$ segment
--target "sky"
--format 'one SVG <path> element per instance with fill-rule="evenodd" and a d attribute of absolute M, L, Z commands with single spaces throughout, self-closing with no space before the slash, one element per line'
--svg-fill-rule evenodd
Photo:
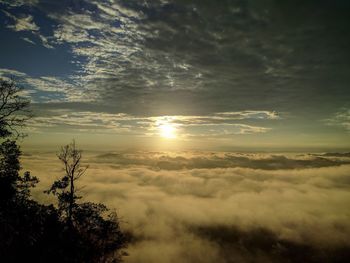
<path fill-rule="evenodd" d="M 22 171 L 28 170 L 41 181 L 32 192 L 34 199 L 44 203 L 54 203 L 54 199 L 42 192 L 65 173 L 55 153 L 74 138 L 83 153 L 82 165 L 88 164 L 89 168 L 76 184 L 85 201 L 101 202 L 117 212 L 123 229 L 131 234 L 132 240 L 127 249 L 126 263 L 263 262 L 338 262 L 349 258 L 350 236 L 350 105 L 350 0 L 59 0 L 0 0 L 0 78 L 14 78 L 23 89 L 22 95 L 30 98 L 34 116 L 27 124 L 25 131 L 29 135 L 20 142 L 23 152 L 21 159 Z"/>
<path fill-rule="evenodd" d="M 303 0 L 293 1 L 263 0 L 224 0 L 220 1 L 198 0 L 60 0 L 0 0 L 0 76 L 13 78 L 24 88 L 23 95 L 31 98 L 34 117 L 28 124 L 26 132 L 30 135 L 22 142 L 29 147 L 65 144 L 74 138 L 87 148 L 106 148 L 236 150 L 248 149 L 263 150 L 347 151 L 350 147 L 350 67 L 349 0 Z"/>

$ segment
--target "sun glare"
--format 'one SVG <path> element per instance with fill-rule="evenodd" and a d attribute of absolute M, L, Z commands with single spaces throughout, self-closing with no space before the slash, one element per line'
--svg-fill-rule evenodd
<path fill-rule="evenodd" d="M 159 126 L 159 129 L 161 137 L 169 139 L 173 139 L 176 138 L 176 129 L 173 124 L 167 123 Z"/>

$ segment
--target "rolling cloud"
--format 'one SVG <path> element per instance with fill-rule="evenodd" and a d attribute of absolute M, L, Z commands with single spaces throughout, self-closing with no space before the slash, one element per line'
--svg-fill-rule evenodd
<path fill-rule="evenodd" d="M 84 194 L 86 200 L 102 202 L 117 210 L 124 224 L 124 229 L 130 231 L 133 240 L 128 251 L 130 255 L 126 258 L 126 262 L 172 262 L 177 261 L 188 262 L 280 262 L 287 257 L 290 262 L 297 262 L 302 258 L 314 262 L 325 260 L 332 262 L 345 259 L 350 245 L 348 238 L 350 233 L 348 200 L 350 183 L 348 157 L 322 157 L 330 162 L 318 162 L 319 158 L 311 155 L 287 155 L 216 153 L 183 152 L 181 157 L 176 153 L 130 153 L 104 154 L 87 153 L 85 159 L 90 165 L 88 172 L 80 182 L 79 187 Z M 23 166 L 41 179 L 41 183 L 35 193 L 36 198 L 47 202 L 49 197 L 41 193 L 62 171 L 58 163 L 53 158 L 53 153 L 33 153 L 23 157 Z M 160 162 L 175 159 L 179 164 L 188 164 L 181 167 L 160 166 Z M 235 158 L 242 161 L 234 163 Z"/>

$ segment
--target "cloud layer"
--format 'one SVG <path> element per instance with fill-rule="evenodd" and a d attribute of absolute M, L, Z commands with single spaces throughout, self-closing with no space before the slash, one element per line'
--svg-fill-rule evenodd
<path fill-rule="evenodd" d="M 29 121 L 28 125 L 31 131 L 43 132 L 48 131 L 64 131 L 66 130 L 84 132 L 91 132 L 117 134 L 130 134 L 147 137 L 159 136 L 161 127 L 165 125 L 170 125 L 175 129 L 178 134 L 178 138 L 186 139 L 192 137 L 219 137 L 223 138 L 235 134 L 245 134 L 264 133 L 270 130 L 270 128 L 249 124 L 249 122 L 256 121 L 262 122 L 272 120 L 277 120 L 280 118 L 275 112 L 261 111 L 223 112 L 204 116 L 135 116 L 124 113 L 108 113 L 85 111 L 80 112 L 67 110 L 47 110 L 44 116 L 38 116 Z"/>
<path fill-rule="evenodd" d="M 177 153 L 134 153 L 104 154 L 88 153 L 84 158 L 90 165 L 88 172 L 79 185 L 86 200 L 102 202 L 117 210 L 124 223 L 124 228 L 131 232 L 133 239 L 126 262 L 281 262 L 287 259 L 291 262 L 298 262 L 306 260 L 310 262 L 345 260 L 350 243 L 348 237 L 350 233 L 350 211 L 348 207 L 348 201 L 350 197 L 349 158 L 345 156 L 322 156 L 331 163 L 318 163 L 320 156 L 304 155 L 279 155 L 260 154 L 194 153 L 189 152 L 181 155 Z M 53 160 L 53 153 L 35 153 L 24 157 L 24 168 L 29 169 L 42 180 L 35 194 L 40 200 L 48 200 L 40 191 L 46 188 L 62 171 L 57 161 Z M 158 162 L 176 159 L 178 164 L 197 163 L 195 167 L 162 167 Z M 232 158 L 247 158 L 241 164 L 232 164 Z M 200 164 L 217 164 L 210 167 L 206 167 Z M 261 165 L 261 160 L 265 161 L 271 165 Z"/>
<path fill-rule="evenodd" d="M 75 2 L 65 1 L 58 3 L 54 1 L 0 1 L 9 10 L 5 12 L 12 19 L 7 26 L 15 31 L 28 30 L 45 38 L 41 43 L 57 48 L 62 45 L 67 45 L 72 53 L 72 62 L 77 63 L 79 69 L 68 77 L 69 81 L 75 81 L 75 88 L 85 92 L 89 98 L 101 102 L 112 102 L 116 100 L 131 111 L 148 111 L 159 112 L 159 106 L 152 104 L 154 100 L 168 105 L 168 111 L 207 112 L 237 111 L 250 109 L 259 110 L 263 109 L 285 111 L 290 109 L 290 103 L 304 108 L 306 96 L 330 92 L 329 103 L 341 100 L 333 90 L 340 91 L 344 89 L 342 82 L 331 85 L 326 81 L 336 81 L 335 70 L 341 79 L 345 78 L 343 67 L 336 69 L 333 62 L 345 66 L 345 47 L 349 40 L 342 31 L 346 25 L 342 13 L 348 6 L 339 1 L 329 5 L 323 0 L 315 6 L 313 2 L 295 5 L 290 1 L 286 1 L 282 4 L 275 1 L 265 1 L 259 4 L 254 2 L 230 1 L 213 4 L 209 1 L 147 1 L 104 1 L 83 0 Z M 50 30 L 41 30 L 38 20 L 48 20 Z M 30 11 L 26 12 L 27 5 L 46 17 L 34 17 Z M 189 104 L 182 110 L 183 102 L 193 102 L 197 107 L 191 108 Z M 300 19 L 296 22 L 288 13 L 298 13 Z M 323 101 L 322 96 L 318 96 L 316 103 Z M 132 107 L 137 103 L 137 108 Z"/>

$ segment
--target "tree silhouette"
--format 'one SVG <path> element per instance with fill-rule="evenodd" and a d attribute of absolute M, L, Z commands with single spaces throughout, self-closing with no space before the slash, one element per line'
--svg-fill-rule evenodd
<path fill-rule="evenodd" d="M 32 177 L 29 172 L 25 172 L 24 176 L 19 175 L 20 166 L 19 159 L 21 152 L 15 141 L 19 136 L 25 135 L 20 131 L 18 129 L 25 126 L 25 123 L 31 116 L 29 108 L 30 101 L 20 96 L 21 89 L 12 81 L 5 80 L 0 78 L 0 140 L 2 140 L 0 147 L 0 202 L 3 204 L 10 201 L 14 201 L 15 198 L 23 200 L 28 197 L 30 193 L 29 188 L 34 187 L 38 180 L 36 177 Z"/>
<path fill-rule="evenodd" d="M 20 96 L 20 89 L 11 81 L 7 81 L 0 79 L 0 138 L 1 142 L 0 147 L 0 247 L 0 257 L 3 262 L 19 262 L 22 255 L 26 254 L 29 257 L 35 253 L 35 247 L 44 235 L 52 236 L 52 234 L 47 235 L 48 232 L 56 228 L 49 228 L 45 227 L 50 214 L 54 211 L 52 206 L 43 206 L 30 199 L 30 188 L 34 187 L 38 182 L 37 178 L 31 176 L 29 172 L 25 172 L 24 175 L 20 175 L 21 168 L 19 159 L 21 155 L 20 149 L 15 140 L 22 134 L 18 129 L 25 125 L 25 121 L 29 119 L 28 111 L 29 101 Z M 58 222 L 57 218 L 51 218 L 54 222 Z"/>
<path fill-rule="evenodd" d="M 95 204 L 90 202 L 76 203 L 79 198 L 75 183 L 85 172 L 88 167 L 81 164 L 82 152 L 76 148 L 75 142 L 62 147 L 58 157 L 64 166 L 65 174 L 60 180 L 54 182 L 52 186 L 47 192 L 56 195 L 58 199 L 58 209 L 53 205 L 43 205 L 32 199 L 29 191 L 40 181 L 35 177 L 31 176 L 29 171 L 20 176 L 20 161 L 21 151 L 16 141 L 22 134 L 20 129 L 30 117 L 28 109 L 29 101 L 20 96 L 20 89 L 11 81 L 0 80 L 0 227 L 0 261 L 8 263 L 26 262 L 95 263 L 121 262 L 122 250 L 126 245 L 127 241 L 119 225 L 119 221 L 115 213 L 111 213 L 103 204 Z"/>
<path fill-rule="evenodd" d="M 24 135 L 19 129 L 25 126 L 26 122 L 32 117 L 29 108 L 30 100 L 20 96 L 21 90 L 11 79 L 11 81 L 0 79 L 0 138 L 8 137 L 14 135 L 17 137 Z"/>
<path fill-rule="evenodd" d="M 22 177 L 19 173 L 20 167 L 19 159 L 21 152 L 15 141 L 7 140 L 0 145 L 0 200 L 2 203 L 7 202 L 13 202 L 17 200 L 23 201 L 29 197 L 30 193 L 30 188 L 34 187 L 38 182 L 38 178 L 30 176 L 30 172 L 26 171 Z"/>
<path fill-rule="evenodd" d="M 110 212 L 105 205 L 88 202 L 77 203 L 77 200 L 83 198 L 77 194 L 76 182 L 86 171 L 89 166 L 82 165 L 82 151 L 77 148 L 74 140 L 70 144 L 63 146 L 57 156 L 64 166 L 64 176 L 60 179 L 54 182 L 49 190 L 44 192 L 55 195 L 58 199 L 59 214 L 61 219 L 67 225 L 63 232 L 65 236 L 66 244 L 69 249 L 68 256 L 71 252 L 73 257 L 79 258 L 78 262 L 120 262 L 123 254 L 121 249 L 125 247 L 127 242 L 126 236 L 122 233 L 116 213 Z"/>
<path fill-rule="evenodd" d="M 57 156 L 64 166 L 65 174 L 60 180 L 55 181 L 47 193 L 52 193 L 58 197 L 59 205 L 60 210 L 65 213 L 68 224 L 72 224 L 72 219 L 74 210 L 76 207 L 76 200 L 81 198 L 77 193 L 75 182 L 77 180 L 84 174 L 88 166 L 83 167 L 81 163 L 82 155 L 82 151 L 77 149 L 74 139 L 73 142 L 69 144 L 62 147 L 60 152 Z"/>

